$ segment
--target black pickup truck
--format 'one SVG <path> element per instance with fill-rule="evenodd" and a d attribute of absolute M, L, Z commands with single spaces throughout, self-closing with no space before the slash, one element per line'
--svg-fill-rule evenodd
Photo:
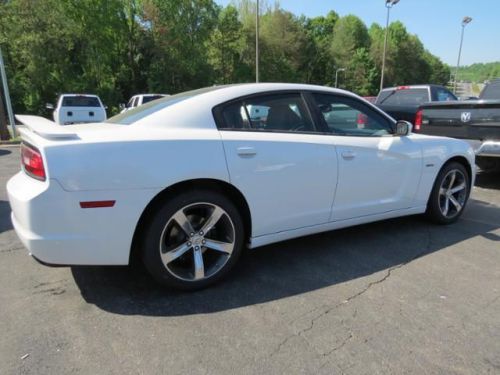
<path fill-rule="evenodd" d="M 374 103 L 377 106 L 397 120 L 405 120 L 414 123 L 416 112 L 420 105 L 429 102 L 438 102 L 457 101 L 456 96 L 443 86 L 428 84 L 426 85 L 416 85 L 392 87 L 381 90 Z"/>
<path fill-rule="evenodd" d="M 500 79 L 495 79 L 485 86 L 478 100 L 470 101 L 426 103 L 420 106 L 417 112 L 414 123 L 414 132 L 432 135 L 439 135 L 462 139 L 468 141 L 474 148 L 476 155 L 476 163 L 482 170 L 500 170 Z"/>

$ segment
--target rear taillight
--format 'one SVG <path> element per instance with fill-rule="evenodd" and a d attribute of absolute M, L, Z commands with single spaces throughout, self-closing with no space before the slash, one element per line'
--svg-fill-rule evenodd
<path fill-rule="evenodd" d="M 26 173 L 32 177 L 40 180 L 45 181 L 46 177 L 43 161 L 42 155 L 38 149 L 28 144 L 22 143 L 21 146 L 21 153 L 22 165 Z"/>
<path fill-rule="evenodd" d="M 367 115 L 366 115 L 362 113 L 358 113 L 357 118 L 357 128 L 360 129 L 364 129 L 367 123 L 367 119 L 368 119 Z"/>
<path fill-rule="evenodd" d="M 418 110 L 415 117 L 414 126 L 414 130 L 416 131 L 420 131 L 422 126 L 423 118 L 423 112 L 422 110 Z"/>

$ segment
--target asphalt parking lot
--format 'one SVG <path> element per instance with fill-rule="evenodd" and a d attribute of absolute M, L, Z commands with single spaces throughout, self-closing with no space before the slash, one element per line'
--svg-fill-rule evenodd
<path fill-rule="evenodd" d="M 231 279 L 208 290 L 187 294 L 161 289 L 138 267 L 103 267 L 47 268 L 30 258 L 12 230 L 5 187 L 6 180 L 19 169 L 19 153 L 16 147 L 2 147 L 0 151 L 0 374 L 298 374 L 488 374 L 500 373 L 500 175 L 480 174 L 469 205 L 461 220 L 452 226 L 435 226 L 418 217 L 391 220 L 303 238 L 265 247 L 246 254 Z"/>

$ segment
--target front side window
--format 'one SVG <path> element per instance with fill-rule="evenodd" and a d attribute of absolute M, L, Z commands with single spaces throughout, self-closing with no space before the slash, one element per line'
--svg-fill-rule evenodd
<path fill-rule="evenodd" d="M 235 102 L 228 105 L 223 108 L 221 113 L 223 122 L 220 127 L 224 129 L 241 129 L 263 131 L 292 132 L 314 132 L 315 130 L 307 109 L 306 105 L 300 94 L 287 94 L 277 94 L 257 96 Z"/>
<path fill-rule="evenodd" d="M 381 136 L 393 134 L 392 124 L 381 115 L 363 104 L 351 98 L 340 96 L 324 94 L 313 94 L 317 106 L 327 126 L 329 132 L 336 135 L 357 136 Z"/>

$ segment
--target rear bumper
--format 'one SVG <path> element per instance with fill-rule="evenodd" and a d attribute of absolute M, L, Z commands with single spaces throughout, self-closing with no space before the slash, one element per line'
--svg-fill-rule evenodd
<path fill-rule="evenodd" d="M 500 157 L 500 141 L 490 141 L 468 140 L 468 142 L 473 148 L 476 156 L 493 157 Z"/>
<path fill-rule="evenodd" d="M 43 182 L 35 180 L 20 172 L 8 181 L 7 190 L 12 211 L 11 218 L 16 233 L 31 255 L 41 262 L 53 265 L 128 265 L 132 238 L 139 218 L 150 197 L 141 190 L 116 192 L 102 191 L 69 192 L 64 190 L 55 179 Z M 79 206 L 81 201 L 116 200 L 115 207 L 83 209 Z"/>

